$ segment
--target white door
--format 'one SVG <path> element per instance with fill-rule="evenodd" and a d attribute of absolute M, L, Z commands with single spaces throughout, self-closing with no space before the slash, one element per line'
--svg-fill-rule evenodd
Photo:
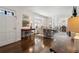
<path fill-rule="evenodd" d="M 16 17 L 12 16 L 0 16 L 0 46 L 1 46 L 12 43 L 16 41 Z"/>

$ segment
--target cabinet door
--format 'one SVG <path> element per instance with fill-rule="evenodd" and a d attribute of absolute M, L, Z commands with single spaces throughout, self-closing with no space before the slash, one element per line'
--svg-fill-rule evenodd
<path fill-rule="evenodd" d="M 16 33 L 17 35 L 16 30 L 17 32 L 16 27 L 16 21 L 17 21 L 15 17 L 11 16 L 7 16 L 9 17 L 6 16 L 6 20 L 7 21 L 6 24 L 7 22 L 6 27 L 7 32 L 6 30 L 7 42 L 10 43 L 17 41 L 16 40 Z"/>
<path fill-rule="evenodd" d="M 12 43 L 16 41 L 16 18 L 13 16 L 0 16 L 0 46 L 1 46 Z"/>
<path fill-rule="evenodd" d="M 6 25 L 6 22 L 4 17 L 2 16 L 0 16 L 0 46 L 5 45 L 3 43 L 5 42 L 6 38 L 6 33 L 5 35 L 6 31 L 6 27 L 5 29 Z"/>

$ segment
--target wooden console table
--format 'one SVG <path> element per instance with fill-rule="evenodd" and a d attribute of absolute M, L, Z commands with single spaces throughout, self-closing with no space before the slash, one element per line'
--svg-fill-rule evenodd
<path fill-rule="evenodd" d="M 35 31 L 35 29 L 21 29 L 21 37 L 23 37 L 30 36 L 32 32 L 32 30 Z"/>

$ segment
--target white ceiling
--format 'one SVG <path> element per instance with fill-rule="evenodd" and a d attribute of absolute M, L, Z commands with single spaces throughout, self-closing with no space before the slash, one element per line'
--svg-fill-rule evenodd
<path fill-rule="evenodd" d="M 74 7 L 70 6 L 38 6 L 32 7 L 34 6 L 30 7 L 26 7 L 26 9 L 28 9 L 34 12 L 38 13 L 42 15 L 49 16 L 71 16 L 72 15 L 72 11 L 73 9 L 72 8 Z"/>
<path fill-rule="evenodd" d="M 26 10 L 24 11 L 29 10 L 30 10 L 30 11 L 38 13 L 44 16 L 52 16 L 50 17 L 56 16 L 60 16 L 58 17 L 63 16 L 71 16 L 72 15 L 73 7 L 71 6 L 14 6 L 16 7 L 11 6 L 12 8 L 16 8 L 15 7 L 19 9 L 20 10 L 21 9 L 22 10 Z M 5 7 L 6 7 L 6 6 L 5 5 Z M 78 8 L 79 10 L 79 7 Z M 79 14 L 79 11 L 78 12 Z"/>

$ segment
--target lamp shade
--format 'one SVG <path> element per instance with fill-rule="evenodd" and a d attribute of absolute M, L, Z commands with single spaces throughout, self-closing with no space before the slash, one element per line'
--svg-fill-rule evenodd
<path fill-rule="evenodd" d="M 74 17 L 74 16 L 68 19 L 68 25 L 67 28 L 68 26 L 68 31 L 72 32 L 79 33 L 79 16 Z"/>

